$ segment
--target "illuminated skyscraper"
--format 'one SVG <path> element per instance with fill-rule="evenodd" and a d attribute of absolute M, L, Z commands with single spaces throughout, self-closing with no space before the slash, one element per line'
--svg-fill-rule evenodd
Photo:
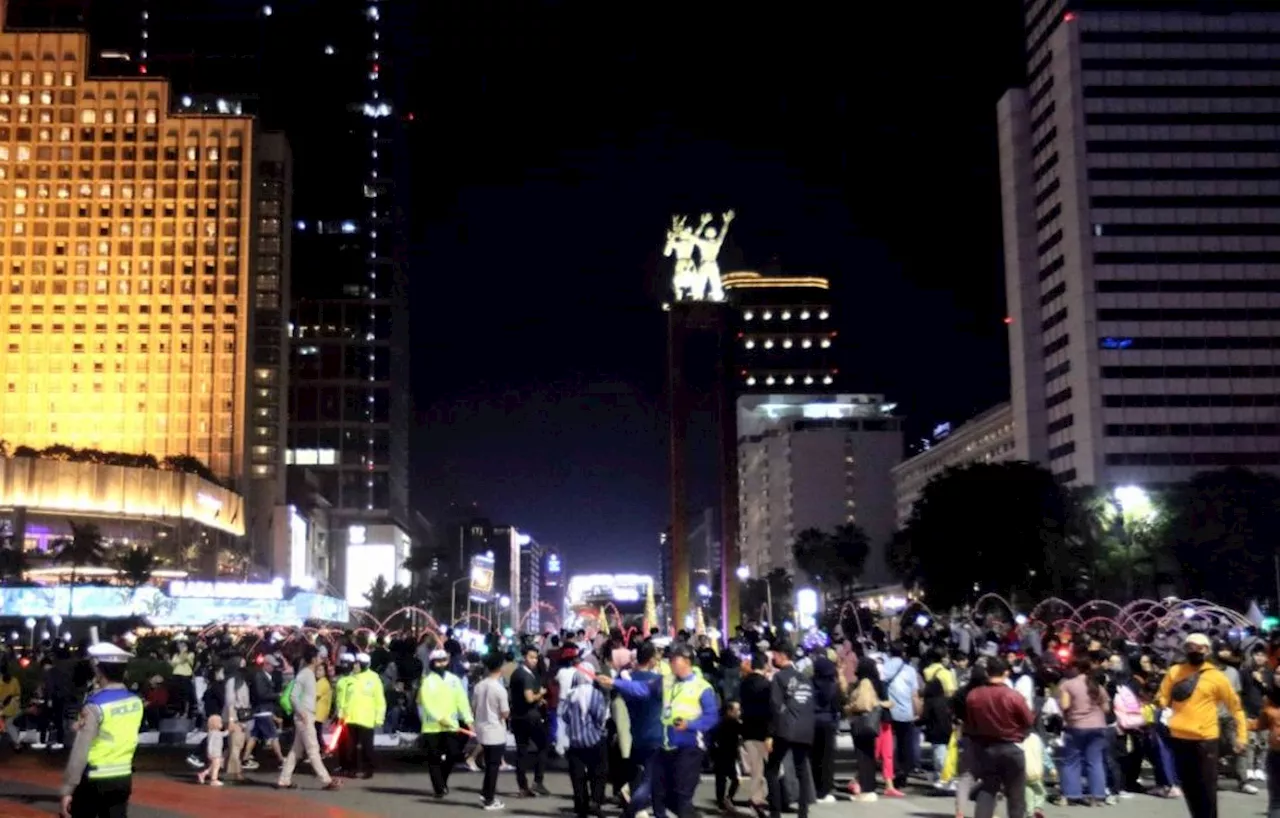
<path fill-rule="evenodd" d="M 222 480 L 238 487 L 246 471 L 246 399 L 253 162 L 256 138 L 253 119 L 243 116 L 185 116 L 171 112 L 169 85 L 162 78 L 86 79 L 87 40 L 83 33 L 25 32 L 0 34 L 0 223 L 7 228 L 0 251 L 0 281 L 6 324 L 0 428 L 11 445 L 63 445 L 166 456 L 191 455 L 201 460 Z"/>
<path fill-rule="evenodd" d="M 1097 485 L 1177 483 L 1202 470 L 1233 466 L 1280 470 L 1280 157 L 1275 150 L 1280 133 L 1280 10 L 1275 3 L 1245 0 L 1093 2 L 1089 0 L 1026 0 L 1027 87 L 1010 90 L 998 105 L 1016 458 L 1043 462 L 1063 483 Z"/>
<path fill-rule="evenodd" d="M 252 203 L 264 212 L 255 221 L 253 238 L 264 249 L 253 256 L 252 391 L 250 438 L 246 459 L 261 488 L 249 512 L 256 553 L 282 573 L 290 522 L 271 468 L 292 472 L 290 502 L 302 504 L 318 490 L 328 507 L 331 580 L 343 585 L 349 535 L 354 529 L 366 549 L 403 550 L 408 534 L 408 433 L 410 409 L 405 229 L 409 176 L 406 130 L 414 116 L 405 103 L 415 5 L 401 0 L 184 0 L 180 2 L 134 0 L 14 0 L 13 16 L 25 24 L 86 25 L 92 34 L 94 70 L 173 77 L 172 109 L 180 111 L 253 113 L 267 127 L 287 134 L 291 169 L 270 158 L 261 159 L 264 176 Z M 291 190 L 292 212 L 271 205 L 272 189 Z M 278 329 L 292 333 L 287 355 L 279 344 Z M 392 581 L 397 570 L 386 560 L 377 570 Z M 278 397 L 288 395 L 288 411 L 277 410 Z M 278 303 L 268 288 L 278 283 Z M 280 366 L 279 376 L 262 371 Z"/>

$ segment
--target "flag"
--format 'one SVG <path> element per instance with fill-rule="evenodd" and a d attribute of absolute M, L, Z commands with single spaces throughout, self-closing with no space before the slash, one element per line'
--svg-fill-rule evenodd
<path fill-rule="evenodd" d="M 1246 614 L 1247 619 L 1256 627 L 1260 627 L 1263 623 L 1265 618 L 1256 601 L 1252 601 Z"/>
<path fill-rule="evenodd" d="M 653 584 L 651 581 L 647 586 L 644 613 L 644 632 L 641 639 L 647 638 L 652 628 L 659 626 L 654 593 Z"/>

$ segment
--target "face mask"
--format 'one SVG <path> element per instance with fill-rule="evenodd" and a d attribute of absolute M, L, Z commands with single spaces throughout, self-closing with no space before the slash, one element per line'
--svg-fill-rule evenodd
<path fill-rule="evenodd" d="M 1206 655 L 1202 653 L 1194 652 L 1187 654 L 1187 663 L 1196 666 L 1201 666 L 1206 660 Z"/>

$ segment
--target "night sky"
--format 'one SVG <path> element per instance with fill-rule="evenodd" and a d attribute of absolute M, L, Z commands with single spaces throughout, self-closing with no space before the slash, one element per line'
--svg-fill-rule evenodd
<path fill-rule="evenodd" d="M 663 391 L 665 262 L 660 253 L 669 213 L 735 208 L 739 215 L 721 259 L 727 270 L 779 261 L 785 271 L 831 277 L 849 391 L 885 393 L 910 418 L 912 439 L 942 420 L 960 421 L 1008 396 L 994 106 L 1002 91 L 1021 80 L 1020 0 L 995 0 L 937 8 L 915 3 L 812 4 L 809 13 L 784 16 L 777 4 L 525 2 L 458 0 L 423 7 L 414 140 L 413 371 L 417 415 L 411 472 L 415 503 L 435 522 L 446 522 L 450 503 L 472 504 L 497 522 L 510 522 L 565 551 L 568 570 L 656 570 L 656 535 L 667 523 L 666 434 Z"/>

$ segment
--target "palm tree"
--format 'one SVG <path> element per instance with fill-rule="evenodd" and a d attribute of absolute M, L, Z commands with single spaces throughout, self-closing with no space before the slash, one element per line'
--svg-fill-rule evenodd
<path fill-rule="evenodd" d="M 156 554 L 148 547 L 139 547 L 135 546 L 123 552 L 116 557 L 115 564 L 119 578 L 125 582 L 128 586 L 135 589 L 147 584 L 150 580 L 154 571 L 159 566 L 160 561 Z"/>
<path fill-rule="evenodd" d="M 102 565 L 105 560 L 105 553 L 102 536 L 96 525 L 88 523 L 78 525 L 74 522 L 70 524 L 72 537 L 57 540 L 54 544 L 53 562 L 60 564 L 69 564 L 71 568 L 71 586 L 68 616 L 73 615 L 74 593 L 78 569 L 84 566 Z"/>

